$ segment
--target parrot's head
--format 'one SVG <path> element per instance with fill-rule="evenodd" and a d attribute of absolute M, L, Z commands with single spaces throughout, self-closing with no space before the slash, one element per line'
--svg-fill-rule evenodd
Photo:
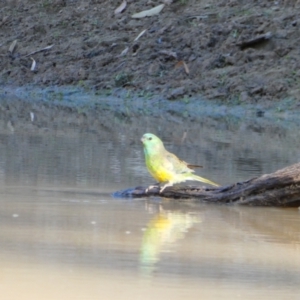
<path fill-rule="evenodd" d="M 161 149 L 164 149 L 163 143 L 158 137 L 153 134 L 149 133 L 147 133 L 142 136 L 141 140 L 144 146 L 144 149 L 148 152 L 157 151 Z"/>

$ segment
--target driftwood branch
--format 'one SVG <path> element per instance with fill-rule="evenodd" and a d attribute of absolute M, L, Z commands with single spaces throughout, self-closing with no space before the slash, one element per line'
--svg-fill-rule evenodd
<path fill-rule="evenodd" d="M 146 187 L 138 187 L 121 191 L 115 193 L 114 196 L 119 197 L 141 197 L 156 196 L 180 199 L 197 199 L 195 200 L 211 203 L 221 203 L 226 204 L 230 203 L 257 206 L 276 206 L 291 207 L 300 206 L 300 163 L 298 163 L 270 174 L 267 174 L 257 178 L 253 178 L 247 181 L 219 188 L 205 188 L 197 186 L 174 186 L 166 189 L 160 195 L 159 188 L 154 188 L 146 192 Z"/>

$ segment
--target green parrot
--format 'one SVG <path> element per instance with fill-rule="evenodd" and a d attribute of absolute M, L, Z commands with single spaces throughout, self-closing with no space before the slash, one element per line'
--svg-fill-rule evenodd
<path fill-rule="evenodd" d="M 219 185 L 209 180 L 199 176 L 193 174 L 194 170 L 191 168 L 200 167 L 202 166 L 188 164 L 184 161 L 180 160 L 177 156 L 167 151 L 164 146 L 162 141 L 155 135 L 150 133 L 147 133 L 142 136 L 141 140 L 143 144 L 144 148 L 145 160 L 147 168 L 151 175 L 160 183 L 165 183 L 162 187 L 161 185 L 160 194 L 166 187 L 170 187 L 177 183 L 184 182 L 190 180 L 198 181 L 209 184 L 215 186 L 219 186 Z M 154 186 L 149 186 L 147 191 Z"/>

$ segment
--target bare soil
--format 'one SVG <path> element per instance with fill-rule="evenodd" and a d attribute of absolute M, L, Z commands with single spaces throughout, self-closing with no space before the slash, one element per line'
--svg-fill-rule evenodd
<path fill-rule="evenodd" d="M 44 86 L 63 85 L 76 85 L 98 90 L 112 90 L 119 87 L 145 94 L 160 95 L 165 98 L 172 99 L 201 95 L 208 99 L 219 99 L 236 103 L 274 101 L 290 101 L 292 109 L 300 98 L 300 1 L 279 0 L 275 1 L 263 0 L 259 1 L 237 0 L 174 0 L 165 6 L 158 15 L 139 19 L 132 18 L 133 14 L 160 5 L 163 1 L 139 0 L 128 0 L 126 8 L 123 12 L 115 15 L 114 11 L 121 4 L 123 0 L 2 0 L 0 10 L 0 84 L 5 85 L 21 86 L 30 85 Z M 145 30 L 144 34 L 136 41 L 137 36 Z M 44 51 L 38 51 L 53 45 Z"/>

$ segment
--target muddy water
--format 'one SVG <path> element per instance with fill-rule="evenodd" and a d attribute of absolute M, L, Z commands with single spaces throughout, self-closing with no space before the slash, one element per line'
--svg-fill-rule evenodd
<path fill-rule="evenodd" d="M 111 197 L 112 192 L 128 187 L 153 183 L 145 170 L 139 137 L 145 131 L 152 131 L 151 126 L 144 126 L 136 136 L 128 139 L 124 133 L 116 134 L 112 139 L 104 138 L 99 134 L 77 132 L 37 134 L 1 134 L 0 139 L 0 229 L 0 292 L 3 299 L 151 299 L 161 297 L 173 299 L 299 299 L 300 265 L 300 215 L 298 209 L 256 208 L 228 206 L 218 206 L 185 202 L 180 203 L 165 199 L 115 199 Z M 169 149 L 187 161 L 206 165 L 200 174 L 222 184 L 226 184 L 270 172 L 298 161 L 299 157 L 298 150 L 291 146 L 299 131 L 283 132 L 269 134 L 242 129 L 233 135 L 225 129 L 212 131 L 208 128 L 202 130 L 202 135 L 208 137 L 200 143 L 192 136 L 178 133 L 178 137 L 163 136 Z"/>

